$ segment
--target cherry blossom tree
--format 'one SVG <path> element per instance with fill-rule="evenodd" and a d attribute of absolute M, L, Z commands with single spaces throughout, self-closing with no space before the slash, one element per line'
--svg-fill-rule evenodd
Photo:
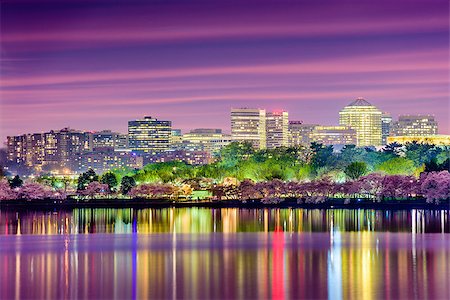
<path fill-rule="evenodd" d="M 383 185 L 383 181 L 384 177 L 382 174 L 377 173 L 373 173 L 359 178 L 358 182 L 359 180 L 361 190 L 360 190 L 362 194 L 365 194 L 368 198 L 372 198 L 374 200 L 381 201 L 381 193 Z"/>
<path fill-rule="evenodd" d="M 8 181 L 4 179 L 3 179 L 1 180 L 0 181 L 0 201 L 7 200 L 13 200 L 17 198 L 17 193 L 13 190 L 12 190 Z"/>
<path fill-rule="evenodd" d="M 50 198 L 52 197 L 52 192 L 49 188 L 38 183 L 26 183 L 19 188 L 17 194 L 17 198 L 19 199 L 34 200 Z"/>
<path fill-rule="evenodd" d="M 439 172 L 431 172 L 426 175 L 421 184 L 421 191 L 423 195 L 428 203 L 433 203 L 439 204 L 441 200 L 446 200 L 450 198 L 450 173 L 447 171 L 443 171 Z"/>
<path fill-rule="evenodd" d="M 155 183 L 157 184 L 142 184 L 138 186 L 134 187 L 130 190 L 129 194 L 131 197 L 140 198 L 156 198 L 173 197 L 176 192 L 176 188 L 173 186 L 169 184 L 159 184 Z"/>
<path fill-rule="evenodd" d="M 109 191 L 109 189 L 108 184 L 103 184 L 97 181 L 92 181 L 94 182 L 89 183 L 85 189 L 81 191 L 80 192 L 81 195 L 89 197 L 92 199 L 99 196 L 105 196 Z"/>

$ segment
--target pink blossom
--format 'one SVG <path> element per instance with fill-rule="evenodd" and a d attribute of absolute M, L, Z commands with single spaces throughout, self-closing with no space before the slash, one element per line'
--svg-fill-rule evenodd
<path fill-rule="evenodd" d="M 17 198 L 17 193 L 11 189 L 9 184 L 8 181 L 3 179 L 4 180 L 0 180 L 0 201 L 5 200 L 13 200 Z"/>
<path fill-rule="evenodd" d="M 432 203 L 434 202 L 438 204 L 441 200 L 445 200 L 450 198 L 450 173 L 447 171 L 442 171 L 440 172 L 431 172 L 427 174 L 425 178 L 422 178 L 421 190 L 423 195 L 426 199 L 427 202 Z"/>
<path fill-rule="evenodd" d="M 107 184 L 103 184 L 99 182 L 95 181 L 90 183 L 89 184 L 85 190 L 81 191 L 81 194 L 85 196 L 89 196 L 89 197 L 93 198 L 96 196 L 106 195 L 109 191 L 109 188 Z"/>
<path fill-rule="evenodd" d="M 17 198 L 22 199 L 33 200 L 51 198 L 52 194 L 52 192 L 49 188 L 44 186 L 37 183 L 27 183 L 18 189 L 18 194 Z"/>

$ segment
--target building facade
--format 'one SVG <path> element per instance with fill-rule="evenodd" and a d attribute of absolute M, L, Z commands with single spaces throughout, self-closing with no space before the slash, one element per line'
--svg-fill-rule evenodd
<path fill-rule="evenodd" d="M 122 134 L 115 132 L 110 131 L 112 130 L 103 130 L 101 131 L 92 133 L 92 140 L 93 148 L 105 148 L 120 149 L 124 150 L 128 148 L 128 134 Z"/>
<path fill-rule="evenodd" d="M 241 108 L 231 108 L 231 133 L 233 141 L 242 142 L 248 142 L 252 144 L 254 148 L 258 149 L 262 149 L 266 148 L 266 111 L 263 109 Z"/>
<path fill-rule="evenodd" d="M 398 121 L 394 122 L 390 131 L 390 135 L 395 136 L 415 136 L 436 135 L 438 131 L 438 125 L 434 117 L 430 115 L 403 115 L 398 117 Z"/>
<path fill-rule="evenodd" d="M 201 128 L 192 130 L 182 136 L 182 140 L 181 149 L 187 150 L 204 151 L 211 155 L 215 155 L 219 153 L 222 148 L 232 142 L 231 135 L 222 133 L 222 129 L 213 129 Z"/>
<path fill-rule="evenodd" d="M 387 143 L 387 138 L 390 134 L 390 132 L 392 124 L 392 118 L 390 114 L 385 112 L 383 113 L 382 114 L 381 120 L 382 124 L 382 145 L 386 145 Z"/>
<path fill-rule="evenodd" d="M 311 134 L 311 139 L 312 141 L 326 145 L 356 145 L 357 140 L 356 137 L 356 131 L 348 126 L 316 126 Z"/>
<path fill-rule="evenodd" d="M 180 161 L 192 165 L 201 165 L 210 163 L 214 160 L 209 153 L 205 151 L 195 150 L 169 150 L 171 151 L 162 152 L 155 155 L 148 155 L 144 157 L 144 164 L 155 163 L 167 162 L 174 161 Z"/>
<path fill-rule="evenodd" d="M 423 135 L 421 136 L 390 136 L 387 138 L 387 142 L 390 143 L 406 144 L 407 143 L 415 142 L 423 144 L 430 144 L 438 146 L 450 146 L 450 135 Z"/>
<path fill-rule="evenodd" d="M 93 169 L 96 173 L 101 174 L 108 171 L 113 170 L 111 169 L 126 168 L 135 169 L 143 167 L 143 158 L 135 153 L 130 151 L 126 151 L 118 150 L 116 151 L 111 148 L 103 148 L 103 149 L 90 152 L 83 153 L 77 156 L 74 162 L 74 168 L 73 168 L 76 173 L 81 173 L 86 171 L 89 169 Z"/>
<path fill-rule="evenodd" d="M 133 120 L 128 122 L 128 128 L 129 148 L 133 151 L 140 153 L 153 154 L 166 151 L 170 149 L 171 135 L 171 121 L 165 121 L 150 117 L 144 117 L 143 119 Z"/>
<path fill-rule="evenodd" d="M 288 142 L 289 146 L 308 145 L 312 142 L 311 137 L 313 131 L 316 126 L 319 126 L 316 124 L 305 124 L 304 125 L 302 121 L 289 121 L 288 129 L 289 133 L 288 138 Z"/>
<path fill-rule="evenodd" d="M 284 111 L 277 111 L 273 112 L 267 112 L 266 117 L 266 146 L 268 149 L 272 149 L 283 146 L 286 147 L 289 145 L 289 127 L 288 112 Z"/>
<path fill-rule="evenodd" d="M 92 150 L 92 133 L 79 131 L 68 128 L 42 133 L 26 134 L 18 136 L 9 136 L 7 139 L 7 157 L 9 162 L 15 164 L 29 167 L 39 171 L 43 169 L 50 170 L 57 172 L 61 172 L 65 169 L 71 169 L 74 156 L 84 152 Z"/>
<path fill-rule="evenodd" d="M 382 124 L 381 120 L 382 112 L 377 108 L 362 98 L 357 98 L 357 99 L 342 109 L 339 113 L 339 121 L 340 125 L 349 126 L 356 130 L 357 146 L 378 146 L 382 145 Z"/>

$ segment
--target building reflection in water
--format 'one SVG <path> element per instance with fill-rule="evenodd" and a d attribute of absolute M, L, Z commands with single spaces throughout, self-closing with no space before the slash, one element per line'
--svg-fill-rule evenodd
<path fill-rule="evenodd" d="M 184 233 L 200 233 L 221 232 L 225 233 L 248 232 L 272 232 L 276 231 L 293 232 L 331 232 L 332 228 L 345 232 L 386 232 L 439 233 L 450 233 L 450 219 L 448 210 L 398 210 L 394 211 L 368 210 L 270 209 L 242 209 L 230 208 L 216 209 L 194 208 L 136 209 L 75 209 L 71 211 L 50 212 L 28 211 L 15 212 L 7 211 L 0 211 L 0 235 L 35 234 L 76 234 L 99 233 L 167 233 L 171 232 Z"/>
<path fill-rule="evenodd" d="M 279 231 L 272 233 L 184 235 L 180 234 L 144 235 L 121 235 L 47 236 L 39 241 L 36 236 L 1 236 L 2 263 L 0 270 L 0 299 L 21 298 L 113 298 L 117 299 L 168 298 L 186 297 L 195 299 L 200 298 L 327 298 L 335 299 L 422 298 L 445 298 L 449 296 L 450 254 L 448 239 L 441 235 L 425 235 L 416 242 L 415 255 L 411 246 L 411 234 L 361 233 L 316 233 L 290 234 Z"/>
<path fill-rule="evenodd" d="M 268 209 L 254 210 L 230 209 L 170 209 L 83 209 L 57 213 L 39 212 L 0 212 L 0 250 L 2 254 L 0 268 L 0 299 L 25 298 L 103 298 L 126 299 L 159 298 L 318 298 L 345 299 L 450 298 L 450 258 L 449 211 L 404 211 Z"/>

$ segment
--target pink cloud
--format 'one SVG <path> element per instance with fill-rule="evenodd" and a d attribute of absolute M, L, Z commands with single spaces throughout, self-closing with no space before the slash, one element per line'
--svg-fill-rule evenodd
<path fill-rule="evenodd" d="M 412 52 L 388 54 L 384 54 L 376 56 L 337 58 L 320 60 L 311 62 L 300 63 L 296 62 L 279 64 L 236 66 L 208 67 L 173 69 L 145 70 L 124 70 L 114 71 L 56 75 L 41 75 L 34 77 L 7 78 L 1 81 L 0 87 L 7 87 L 37 85 L 66 84 L 69 83 L 118 81 L 145 80 L 165 78 L 209 76 L 219 75 L 242 74 L 268 74 L 272 75 L 281 74 L 337 74 L 369 72 L 377 72 L 431 70 L 448 70 L 448 66 L 441 63 L 447 56 L 447 50 L 436 50 L 427 52 Z M 413 56 L 415 58 L 413 64 L 412 61 Z"/>

